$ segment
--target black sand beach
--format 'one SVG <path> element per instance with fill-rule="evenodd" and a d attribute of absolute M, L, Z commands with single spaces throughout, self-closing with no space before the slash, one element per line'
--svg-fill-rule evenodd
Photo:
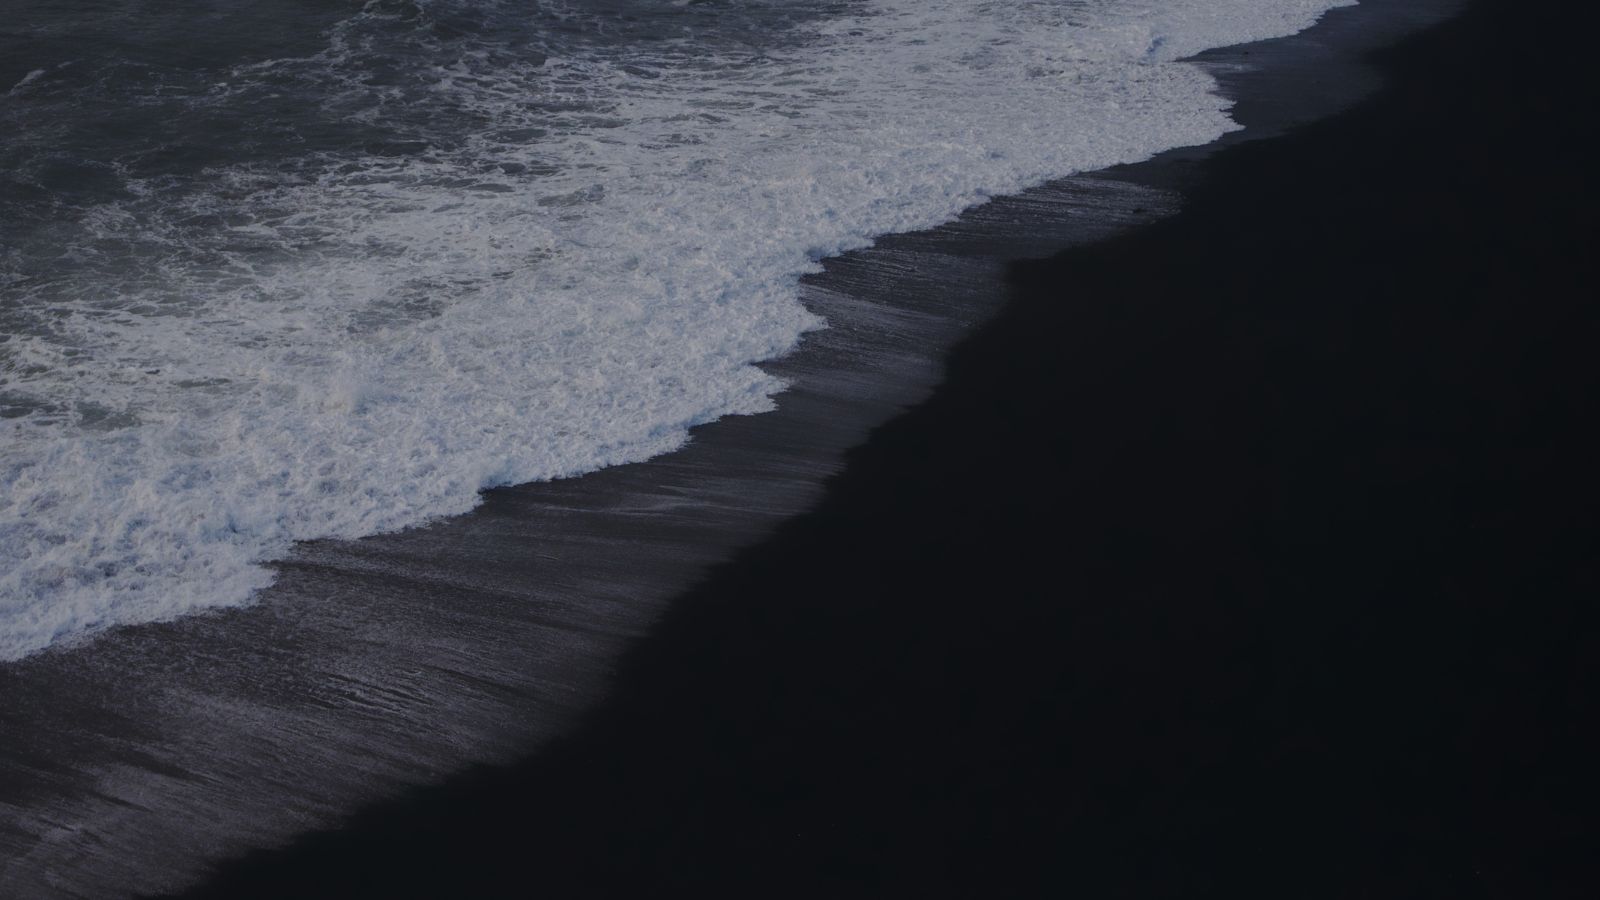
<path fill-rule="evenodd" d="M 1579 141 L 1588 84 L 1560 26 L 1522 4 L 1478 2 L 1459 18 L 1381 53 L 1384 90 L 1339 116 L 1212 154 L 1177 154 L 1115 175 L 1186 193 L 1185 210 L 1161 224 L 1013 269 L 1006 310 L 955 351 L 935 396 L 872 434 L 813 510 L 710 574 L 627 656 L 609 700 L 570 735 L 517 766 L 482 771 L 366 812 L 347 827 L 229 865 L 196 896 L 1010 896 L 1585 897 L 1593 879 L 1592 831 L 1574 780 L 1589 757 L 1576 742 L 1594 687 L 1593 445 L 1583 435 L 1593 391 L 1588 145 Z"/>

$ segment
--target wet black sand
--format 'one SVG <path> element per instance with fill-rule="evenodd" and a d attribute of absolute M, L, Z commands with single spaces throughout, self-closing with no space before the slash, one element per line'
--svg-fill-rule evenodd
<path fill-rule="evenodd" d="M 230 865 L 200 896 L 473 896 L 477 895 L 1002 896 L 1546 897 L 1586 895 L 1592 832 L 1576 778 L 1589 756 L 1576 742 L 1595 684 L 1594 446 L 1582 435 L 1595 385 L 1589 350 L 1594 330 L 1583 68 L 1553 23 L 1526 5 L 1479 3 L 1464 17 L 1382 54 L 1389 87 L 1358 109 L 1277 137 L 1130 173 L 1189 194 L 1183 214 L 1146 230 L 1014 269 L 1007 310 L 952 354 L 947 379 L 930 400 L 871 434 L 816 509 L 711 573 L 626 659 L 611 699 L 575 732 L 520 766 L 477 773 L 364 814 L 347 828 Z"/>

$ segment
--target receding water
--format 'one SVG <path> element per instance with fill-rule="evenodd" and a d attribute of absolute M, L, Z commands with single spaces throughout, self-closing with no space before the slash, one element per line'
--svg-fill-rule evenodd
<path fill-rule="evenodd" d="M 296 540 L 383 533 L 472 508 L 482 488 L 573 475 L 677 448 L 695 423 L 769 409 L 783 385 L 751 364 L 784 352 L 821 321 L 798 301 L 797 280 L 824 256 L 869 243 L 875 235 L 932 226 L 993 194 L 1215 138 L 1232 127 L 1207 75 L 1178 59 L 1207 47 L 1290 32 L 1308 26 L 1334 0 L 717 2 L 195 2 L 27 3 L 9 8 L 0 62 L 0 660 L 100 629 L 247 602 Z"/>

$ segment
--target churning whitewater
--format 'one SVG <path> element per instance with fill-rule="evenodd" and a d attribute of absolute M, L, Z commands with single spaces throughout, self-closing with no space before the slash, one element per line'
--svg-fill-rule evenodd
<path fill-rule="evenodd" d="M 579 474 L 678 448 L 696 423 L 769 409 L 783 385 L 756 367 L 822 324 L 798 302 L 797 281 L 825 256 L 868 244 L 875 235 L 932 227 L 992 195 L 1214 139 L 1233 128 L 1209 76 L 1181 59 L 1207 48 L 1301 31 L 1339 0 L 865 0 L 861 2 L 375 1 L 293 27 L 271 27 L 224 3 L 189 27 L 250 35 L 226 52 L 191 38 L 182 53 L 147 39 L 153 23 L 54 15 L 36 0 L 17 18 L 26 47 L 0 64 L 0 634 L 0 659 L 13 659 L 103 628 L 246 602 L 297 540 L 380 534 L 472 508 L 482 488 Z M 74 57 L 91 28 L 128 35 L 118 53 Z"/>

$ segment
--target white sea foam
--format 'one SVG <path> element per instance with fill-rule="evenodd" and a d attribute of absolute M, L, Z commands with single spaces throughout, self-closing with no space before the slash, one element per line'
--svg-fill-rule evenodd
<path fill-rule="evenodd" d="M 797 302 L 797 279 L 823 256 L 866 245 L 876 235 L 932 226 L 987 198 L 1062 176 L 1213 140 L 1233 128 L 1208 76 L 1178 59 L 1206 48 L 1296 32 L 1340 0 L 1137 0 L 1001 3 L 964 0 L 874 0 L 845 15 L 798 24 L 782 50 L 695 57 L 688 41 L 569 56 L 468 47 L 444 56 L 405 90 L 377 88 L 359 71 L 364 19 L 386 15 L 375 7 L 333 32 L 323 54 L 241 67 L 210 99 L 268 84 L 318 83 L 339 116 L 375 121 L 432 103 L 453 130 L 420 152 L 356 157 L 311 153 L 291 166 L 255 163 L 210 169 L 191 181 L 131 180 L 132 196 L 94 208 L 60 246 L 58 275 L 0 283 L 32 318 L 0 344 L 0 408 L 24 413 L 0 420 L 0 660 L 12 659 L 99 629 L 247 602 L 296 540 L 386 532 L 473 508 L 483 487 L 574 475 L 672 450 L 696 423 L 769 409 L 783 385 L 751 364 L 786 351 L 818 321 Z"/>
<path fill-rule="evenodd" d="M 35 69 L 28 72 L 21 80 L 17 82 L 9 89 L 8 94 L 15 94 L 23 90 L 28 86 L 33 83 L 46 74 L 46 69 Z"/>

